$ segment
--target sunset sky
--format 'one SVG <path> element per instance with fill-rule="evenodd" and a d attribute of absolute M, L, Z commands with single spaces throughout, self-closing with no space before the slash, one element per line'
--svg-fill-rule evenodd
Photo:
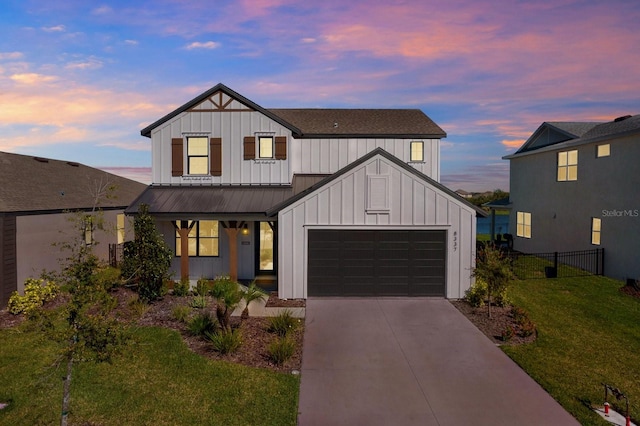
<path fill-rule="evenodd" d="M 417 0 L 403 1 L 353 0 L 148 0 L 109 1 L 71 0 L 0 0 L 0 151 L 77 161 L 150 184 L 151 140 L 140 135 L 140 129 L 220 82 L 266 108 L 306 107 L 377 108 L 420 108 L 448 133 L 441 150 L 442 184 L 472 191 L 508 189 L 508 163 L 501 156 L 514 152 L 543 121 L 608 121 L 622 115 L 640 113 L 640 0 L 468 0 Z"/>

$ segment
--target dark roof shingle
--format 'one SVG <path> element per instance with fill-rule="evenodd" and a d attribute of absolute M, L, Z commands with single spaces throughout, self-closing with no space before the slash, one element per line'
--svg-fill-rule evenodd
<path fill-rule="evenodd" d="M 303 137 L 347 137 L 351 136 L 364 137 L 386 137 L 401 136 L 406 137 L 439 138 L 446 137 L 446 133 L 422 111 L 417 109 L 269 109 L 270 112 L 301 130 Z"/>
<path fill-rule="evenodd" d="M 100 207 L 105 209 L 114 208 L 124 208 L 136 198 L 145 188 L 144 184 L 77 163 L 3 152 L 0 152 L 0 212 L 15 212 L 30 213 L 48 211 L 79 210 L 93 208 L 96 186 L 111 184 L 115 185 L 115 198 L 100 200 Z"/>

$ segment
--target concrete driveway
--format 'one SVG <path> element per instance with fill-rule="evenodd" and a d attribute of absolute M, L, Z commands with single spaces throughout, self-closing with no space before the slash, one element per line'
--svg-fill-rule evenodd
<path fill-rule="evenodd" d="M 429 298 L 309 298 L 306 307 L 306 321 L 298 420 L 299 425 L 457 425 L 578 425 L 577 421 L 446 300 Z"/>

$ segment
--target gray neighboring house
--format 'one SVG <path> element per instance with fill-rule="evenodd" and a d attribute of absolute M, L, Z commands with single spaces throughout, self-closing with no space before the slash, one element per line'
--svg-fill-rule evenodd
<path fill-rule="evenodd" d="M 147 204 L 165 240 L 177 253 L 172 265 L 173 277 L 194 280 L 225 274 L 244 282 L 255 280 L 264 287 L 277 288 L 280 298 L 305 298 L 309 296 L 382 296 L 433 295 L 460 299 L 471 284 L 470 272 L 475 258 L 476 216 L 485 213 L 440 184 L 440 140 L 447 134 L 419 109 L 266 109 L 220 83 L 142 130 L 140 134 L 151 139 L 153 184 L 127 209 L 127 214 L 135 214 L 140 204 Z"/>
<path fill-rule="evenodd" d="M 511 206 L 510 231 L 514 238 L 514 249 L 526 253 L 584 250 L 604 247 L 604 274 L 617 279 L 640 278 L 640 263 L 638 257 L 640 246 L 640 125 L 640 115 L 620 117 L 610 122 L 544 122 L 516 153 L 502 158 L 510 160 L 510 194 Z"/>
<path fill-rule="evenodd" d="M 127 237 L 127 226 L 123 210 L 146 188 L 144 184 L 77 163 L 9 153 L 0 152 L 0 308 L 4 307 L 13 291 L 23 292 L 25 279 L 32 277 L 38 278 L 43 270 L 58 270 L 59 260 L 66 255 L 51 244 L 68 241 L 77 236 L 78 231 L 70 222 L 70 211 L 91 211 L 95 203 L 94 195 L 99 187 L 111 184 L 115 185 L 114 198 L 101 201 L 99 206 L 104 212 L 106 223 L 112 226 L 112 232 L 103 232 L 88 228 L 84 237 L 95 246 L 95 253 L 105 261 L 109 259 L 109 244 L 121 244 Z"/>

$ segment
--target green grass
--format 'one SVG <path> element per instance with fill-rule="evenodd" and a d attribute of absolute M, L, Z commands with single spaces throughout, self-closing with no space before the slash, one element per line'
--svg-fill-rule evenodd
<path fill-rule="evenodd" d="M 618 388 L 629 397 L 632 419 L 640 420 L 640 300 L 622 294 L 619 289 L 624 283 L 603 277 L 590 276 L 558 279 L 537 279 L 516 281 L 509 293 L 515 305 L 525 309 L 538 327 L 538 338 L 534 344 L 519 346 L 506 346 L 502 349 L 584 425 L 608 425 L 589 410 L 588 405 L 601 405 L 604 401 L 603 382 Z M 617 407 L 624 410 L 623 402 Z"/>
<path fill-rule="evenodd" d="M 134 425 L 249 425 L 296 425 L 299 378 L 295 376 L 206 359 L 190 351 L 176 332 L 160 328 L 140 328 L 134 332 L 134 342 L 126 348 L 126 353 L 110 364 L 76 364 L 71 392 L 70 424 Z M 37 333 L 13 329 L 0 331 L 0 402 L 10 402 L 9 407 L 0 411 L 0 425 L 27 424 L 32 425 L 59 424 L 62 389 L 63 370 L 51 368 L 56 356 L 56 348 Z"/>

